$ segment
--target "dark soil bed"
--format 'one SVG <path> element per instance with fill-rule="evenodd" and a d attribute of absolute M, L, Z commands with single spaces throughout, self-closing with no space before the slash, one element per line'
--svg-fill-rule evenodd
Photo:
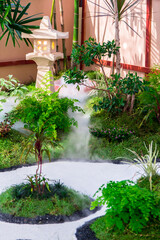
<path fill-rule="evenodd" d="M 9 223 L 27 224 L 45 224 L 62 223 L 71 221 L 75 221 L 88 216 L 89 215 L 94 213 L 99 210 L 101 209 L 99 208 L 97 208 L 93 210 L 92 211 L 88 209 L 83 209 L 85 210 L 75 212 L 73 215 L 69 216 L 56 216 L 52 215 L 38 216 L 35 218 L 16 217 L 13 215 L 8 214 L 0 213 L 0 221 L 11 222 Z"/>
<path fill-rule="evenodd" d="M 90 225 L 98 218 L 96 218 L 92 220 L 88 222 L 87 222 L 83 225 L 77 229 L 76 234 L 77 240 L 98 240 L 95 235 L 94 232 L 90 229 Z"/>

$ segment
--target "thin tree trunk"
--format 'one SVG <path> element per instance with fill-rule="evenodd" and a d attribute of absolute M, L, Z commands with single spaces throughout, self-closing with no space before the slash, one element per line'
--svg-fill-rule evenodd
<path fill-rule="evenodd" d="M 115 55 L 113 55 L 112 66 L 112 75 L 114 75 L 114 65 L 115 59 Z"/>
<path fill-rule="evenodd" d="M 119 29 L 119 21 L 118 8 L 117 1 L 119 0 L 114 0 L 115 16 L 115 42 L 117 47 L 121 46 L 120 45 Z M 117 74 L 120 74 L 120 67 L 121 69 L 120 62 L 120 52 L 119 49 L 116 55 L 116 70 Z"/>
<path fill-rule="evenodd" d="M 130 99 L 131 99 L 131 95 L 127 95 L 127 101 L 125 106 L 124 107 L 123 112 L 126 112 L 129 107 Z"/>
<path fill-rule="evenodd" d="M 78 44 L 78 37 L 79 21 L 79 0 L 74 0 L 74 21 L 73 34 L 73 38 L 72 49 L 74 48 L 75 44 Z M 74 66 L 73 59 L 71 59 L 71 68 L 73 69 Z"/>
<path fill-rule="evenodd" d="M 135 94 L 133 94 L 131 100 L 130 113 L 132 113 L 134 105 L 135 99 Z"/>
<path fill-rule="evenodd" d="M 63 33 L 64 31 L 64 20 L 63 11 L 63 7 L 62 0 L 59 0 L 60 13 L 60 17 L 61 29 Z M 67 61 L 66 50 L 65 43 L 65 39 L 62 39 L 62 44 L 64 57 L 63 66 L 64 70 L 68 69 L 67 68 Z"/>

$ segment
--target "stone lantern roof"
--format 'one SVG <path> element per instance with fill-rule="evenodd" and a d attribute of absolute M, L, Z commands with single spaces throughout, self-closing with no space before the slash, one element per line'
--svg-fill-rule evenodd
<path fill-rule="evenodd" d="M 52 28 L 49 17 L 48 16 L 44 16 L 40 24 L 40 28 L 32 31 L 32 34 L 30 34 L 22 33 L 22 38 L 26 38 L 41 39 L 65 39 L 69 38 L 69 33 L 67 32 L 61 32 L 54 29 L 52 29 Z"/>

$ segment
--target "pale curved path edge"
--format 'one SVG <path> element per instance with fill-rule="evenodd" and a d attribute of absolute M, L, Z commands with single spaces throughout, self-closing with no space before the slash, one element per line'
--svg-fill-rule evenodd
<path fill-rule="evenodd" d="M 99 163 L 77 162 L 65 162 L 61 162 L 47 163 L 43 165 L 43 172 L 48 179 L 53 180 L 60 180 L 66 185 L 76 190 L 93 197 L 93 195 L 102 184 L 107 182 L 111 180 L 117 181 L 129 179 L 134 181 L 140 176 L 136 173 L 140 170 L 134 165 L 120 164 L 118 165 L 110 163 Z M 105 208 L 103 208 L 94 214 L 87 217 L 74 222 L 70 222 L 55 224 L 40 225 L 18 224 L 7 223 L 5 222 L 0 222 L 0 240 L 76 240 L 75 233 L 77 228 L 81 226 L 86 222 L 105 213 Z M 23 167 L 13 171 L 0 173 L 0 192 L 4 191 L 7 188 L 15 184 L 19 184 L 24 181 L 27 175 L 34 174 L 37 166 L 32 166 L 30 167 Z"/>

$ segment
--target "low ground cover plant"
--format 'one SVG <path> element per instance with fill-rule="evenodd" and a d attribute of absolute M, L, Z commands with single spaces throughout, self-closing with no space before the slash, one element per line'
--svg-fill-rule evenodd
<path fill-rule="evenodd" d="M 37 193 L 31 190 L 30 184 L 23 183 L 19 185 L 14 186 L 8 189 L 0 195 L 0 211 L 3 213 L 7 213 L 16 216 L 21 217 L 34 218 L 38 216 L 43 216 L 47 214 L 56 216 L 60 215 L 69 216 L 76 212 L 89 207 L 91 202 L 90 198 L 77 192 L 73 190 L 68 188 L 59 181 L 49 185 L 49 190 L 45 187 L 43 194 L 35 194 Z"/>
<path fill-rule="evenodd" d="M 91 230 L 95 233 L 97 239 L 102 240 L 142 240 L 155 240 L 159 239 L 160 235 L 160 226 L 159 221 L 158 221 L 153 224 L 152 223 L 148 225 L 146 226 L 148 227 L 143 228 L 143 232 L 139 234 L 134 233 L 126 229 L 122 232 L 118 231 L 119 230 L 112 232 L 114 231 L 111 231 L 107 228 L 106 227 L 105 216 L 103 216 L 94 221 L 92 225 L 90 226 Z"/>
<path fill-rule="evenodd" d="M 13 124 L 8 117 L 7 113 L 4 120 L 5 121 L 0 122 L 0 137 L 3 137 L 10 132 L 13 125 Z"/>
<path fill-rule="evenodd" d="M 95 130 L 99 130 L 106 131 L 106 129 L 122 129 L 122 127 L 134 133 L 128 136 L 130 137 L 127 139 L 124 138 L 122 141 L 111 141 L 107 138 L 98 138 L 92 134 L 91 134 L 89 142 L 89 150 L 91 158 L 97 158 L 110 160 L 114 160 L 121 156 L 123 160 L 125 159 L 132 158 L 133 154 L 126 149 L 134 149 L 140 156 L 144 152 L 145 154 L 145 150 L 144 141 L 148 146 L 152 140 L 157 144 L 157 150 L 160 150 L 159 145 L 160 147 L 160 135 L 159 137 L 160 127 L 158 121 L 154 121 L 154 124 L 148 121 L 146 122 L 139 128 L 139 126 L 144 116 L 139 115 L 124 113 L 112 115 L 104 110 L 96 112 L 92 112 L 90 118 L 90 128 Z M 91 110 L 92 100 L 94 104 L 94 99 L 90 98 L 88 105 Z M 160 156 L 160 154 L 158 154 L 158 159 Z"/>
<path fill-rule="evenodd" d="M 25 85 L 21 84 L 18 80 L 13 77 L 13 75 L 8 75 L 8 79 L 0 78 L 0 95 L 9 96 L 23 96 L 26 92 L 27 94 L 28 90 Z"/>
<path fill-rule="evenodd" d="M 90 128 L 90 133 L 95 136 L 101 138 L 106 138 L 110 141 L 116 141 L 120 142 L 125 139 L 127 139 L 134 134 L 134 132 L 122 127 L 123 128 L 119 128 L 113 127 L 115 128 L 107 129 L 109 128 L 102 130 L 94 128 Z"/>

